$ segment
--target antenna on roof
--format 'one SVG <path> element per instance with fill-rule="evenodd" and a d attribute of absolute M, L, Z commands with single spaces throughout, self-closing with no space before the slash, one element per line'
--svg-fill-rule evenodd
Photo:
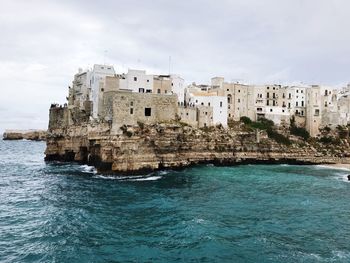
<path fill-rule="evenodd" d="M 104 65 L 106 65 L 106 55 L 108 51 L 109 50 L 104 50 L 104 63 L 103 61 Z"/>
<path fill-rule="evenodd" d="M 169 76 L 171 73 L 171 56 L 169 56 Z"/>

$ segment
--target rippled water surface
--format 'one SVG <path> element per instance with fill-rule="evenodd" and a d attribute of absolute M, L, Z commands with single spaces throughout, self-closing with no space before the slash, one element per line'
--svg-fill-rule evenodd
<path fill-rule="evenodd" d="M 285 165 L 224 167 L 198 166 L 179 171 L 160 172 L 141 177 L 111 177 L 98 175 L 91 167 L 74 164 L 45 164 L 43 160 L 44 143 L 24 141 L 10 142 L 0 140 L 0 262 L 350 262 L 350 184 L 345 179 L 346 171 L 314 166 L 289 166 Z"/>

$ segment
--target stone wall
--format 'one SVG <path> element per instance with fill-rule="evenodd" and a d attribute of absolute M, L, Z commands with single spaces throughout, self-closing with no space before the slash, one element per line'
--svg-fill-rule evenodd
<path fill-rule="evenodd" d="M 141 123 L 150 124 L 160 122 L 175 120 L 178 112 L 177 99 L 177 95 L 166 95 L 146 93 L 135 93 L 120 91 L 113 96 L 113 104 L 112 129 L 114 133 L 120 133 L 120 127 L 124 125 L 136 126 L 139 122 Z"/>
<path fill-rule="evenodd" d="M 198 116 L 198 126 L 199 128 L 213 126 L 213 108 L 209 106 L 198 106 L 197 114 Z"/>
<path fill-rule="evenodd" d="M 185 123 L 194 127 L 198 127 L 198 121 L 197 112 L 197 108 L 193 107 L 189 107 L 179 106 L 178 110 L 178 114 L 180 118 L 181 122 Z"/>

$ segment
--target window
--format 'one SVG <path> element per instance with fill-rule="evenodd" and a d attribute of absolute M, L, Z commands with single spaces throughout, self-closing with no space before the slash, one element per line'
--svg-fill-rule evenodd
<path fill-rule="evenodd" d="M 144 93 L 144 88 L 139 88 L 139 93 Z"/>
<path fill-rule="evenodd" d="M 147 82 L 149 82 L 149 80 L 147 78 Z"/>
<path fill-rule="evenodd" d="M 210 102 L 208 102 L 208 106 L 210 106 Z"/>
<path fill-rule="evenodd" d="M 301 102 L 302 107 L 304 107 L 304 101 Z"/>
<path fill-rule="evenodd" d="M 147 89 L 146 92 L 147 93 L 152 93 L 152 90 L 151 89 Z"/>
<path fill-rule="evenodd" d="M 130 108 L 130 114 L 133 114 L 133 108 Z"/>
<path fill-rule="evenodd" d="M 276 106 L 276 101 L 273 101 L 273 106 Z"/>
<path fill-rule="evenodd" d="M 161 92 L 160 88 L 159 90 L 158 88 L 157 93 L 160 94 Z"/>
<path fill-rule="evenodd" d="M 269 92 L 267 92 L 267 98 L 269 98 Z"/>
<path fill-rule="evenodd" d="M 238 103 L 240 103 L 240 99 L 238 99 Z"/>
<path fill-rule="evenodd" d="M 229 91 L 229 89 L 226 90 Z"/>
<path fill-rule="evenodd" d="M 266 105 L 269 106 L 269 100 L 267 100 Z"/>
<path fill-rule="evenodd" d="M 167 90 L 165 90 L 165 94 L 167 94 Z"/>
<path fill-rule="evenodd" d="M 288 108 L 291 108 L 291 103 L 288 103 Z"/>
<path fill-rule="evenodd" d="M 298 102 L 296 102 L 296 107 L 298 107 Z"/>
<path fill-rule="evenodd" d="M 286 110 L 282 110 L 283 114 L 285 111 Z"/>
<path fill-rule="evenodd" d="M 202 101 L 201 105 L 203 106 L 204 104 Z"/>
<path fill-rule="evenodd" d="M 205 112 L 205 115 L 207 115 L 207 112 Z"/>
<path fill-rule="evenodd" d="M 222 107 L 222 102 L 220 102 L 220 107 Z"/>
<path fill-rule="evenodd" d="M 299 93 L 299 90 L 296 90 L 296 93 Z"/>
<path fill-rule="evenodd" d="M 130 104 L 130 106 L 133 106 L 133 101 L 131 101 Z"/>
<path fill-rule="evenodd" d="M 174 86 L 173 82 L 171 85 Z"/>
<path fill-rule="evenodd" d="M 240 93 L 240 90 L 237 91 Z"/>
<path fill-rule="evenodd" d="M 291 94 L 290 92 L 288 98 L 291 99 Z"/>
<path fill-rule="evenodd" d="M 270 112 L 274 111 L 272 110 L 274 109 L 270 109 Z"/>
<path fill-rule="evenodd" d="M 269 89 L 269 87 L 266 88 Z"/>
<path fill-rule="evenodd" d="M 134 81 L 137 81 L 137 77 L 134 77 Z"/>
<path fill-rule="evenodd" d="M 145 116 L 151 116 L 151 108 L 145 108 Z"/>
<path fill-rule="evenodd" d="M 104 88 L 101 88 L 101 91 L 104 92 Z"/>
<path fill-rule="evenodd" d="M 301 111 L 301 115 L 304 116 L 304 111 Z"/>
<path fill-rule="evenodd" d="M 319 109 L 315 109 L 315 114 L 313 115 L 318 116 L 319 116 Z"/>

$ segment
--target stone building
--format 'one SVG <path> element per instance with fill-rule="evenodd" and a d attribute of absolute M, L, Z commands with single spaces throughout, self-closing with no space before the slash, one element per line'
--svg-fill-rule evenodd
<path fill-rule="evenodd" d="M 214 125 L 213 120 L 213 107 L 209 106 L 179 106 L 178 116 L 180 117 L 180 121 L 188 124 L 194 127 L 200 128 L 205 127 L 209 127 Z"/>
<path fill-rule="evenodd" d="M 111 112 L 112 130 L 115 133 L 120 133 L 120 128 L 124 125 L 129 125 L 133 126 L 139 123 L 152 124 L 158 122 L 170 121 L 176 119 L 178 112 L 178 104 L 176 95 L 169 95 L 146 93 L 139 93 L 127 91 L 116 91 L 112 98 L 112 114 Z"/>

